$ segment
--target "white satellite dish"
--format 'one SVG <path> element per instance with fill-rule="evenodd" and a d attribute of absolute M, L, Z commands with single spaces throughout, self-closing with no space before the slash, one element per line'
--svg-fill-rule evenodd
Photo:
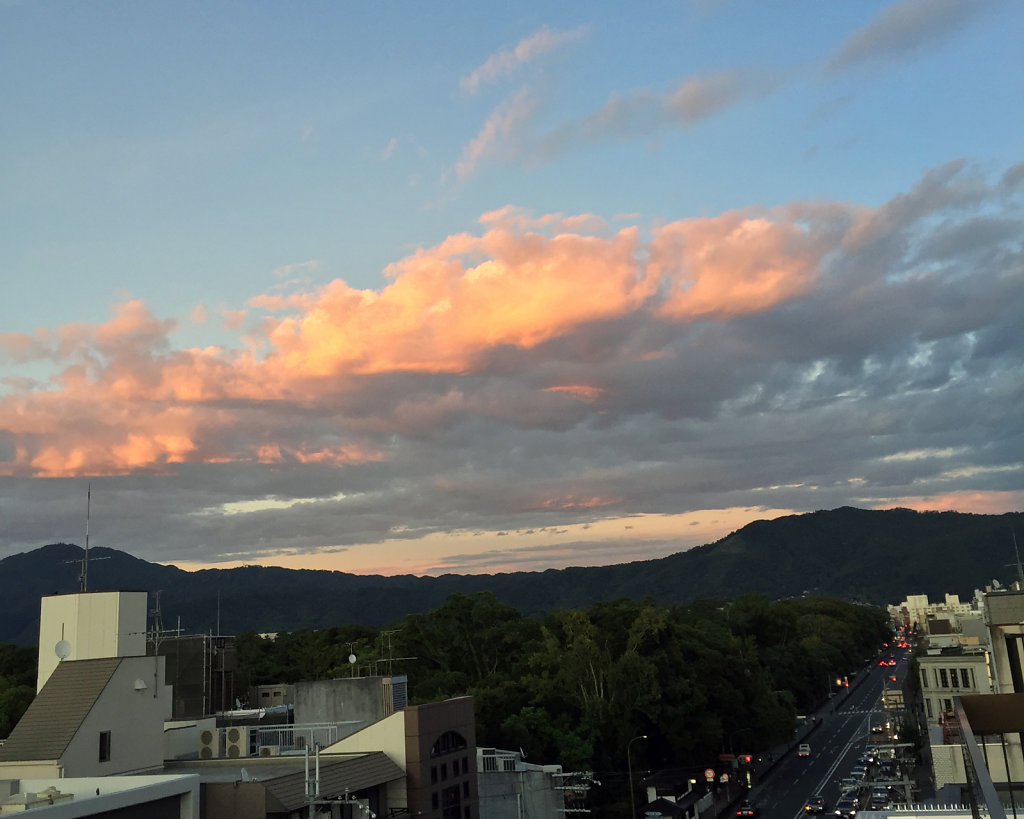
<path fill-rule="evenodd" d="M 61 639 L 55 644 L 54 651 L 59 660 L 63 660 L 70 656 L 71 650 L 71 645 L 67 640 Z"/>

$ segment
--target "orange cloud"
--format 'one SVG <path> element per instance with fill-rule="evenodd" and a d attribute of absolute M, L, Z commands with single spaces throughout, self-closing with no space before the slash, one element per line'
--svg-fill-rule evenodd
<path fill-rule="evenodd" d="M 814 285 L 824 250 L 806 214 L 731 212 L 716 218 L 684 220 L 657 227 L 647 243 L 636 226 L 601 236 L 607 225 L 593 216 L 532 215 L 520 208 L 503 208 L 484 215 L 482 235 L 455 234 L 388 267 L 389 284 L 379 291 L 359 290 L 338 279 L 313 292 L 257 296 L 247 301 L 261 327 L 245 338 L 249 349 L 169 349 L 175 320 L 158 318 L 138 299 L 115 305 L 111 319 L 98 325 L 76 324 L 0 339 L 11 355 L 29 360 L 45 356 L 68 362 L 44 392 L 24 381 L 24 392 L 0 397 L 0 428 L 14 436 L 11 459 L 0 464 L 2 474 L 74 475 L 166 468 L 175 463 L 243 460 L 346 464 L 382 457 L 358 438 L 361 431 L 440 424 L 449 413 L 470 411 L 495 399 L 448 386 L 445 393 L 426 394 L 393 404 L 387 417 L 367 421 L 338 415 L 339 429 L 354 436 L 340 445 L 313 440 L 290 445 L 291 424 L 272 409 L 280 402 L 312 407 L 359 394 L 360 379 L 399 373 L 465 374 L 484 371 L 494 350 L 530 350 L 555 339 L 568 338 L 602 322 L 621 320 L 679 323 L 764 310 L 807 293 Z M 545 389 L 595 403 L 605 395 L 599 387 L 570 382 Z M 640 344 L 629 352 L 638 359 L 664 354 Z"/>
<path fill-rule="evenodd" d="M 901 507 L 921 512 L 928 511 L 947 511 L 954 510 L 965 513 L 982 514 L 1002 514 L 1024 509 L 1024 491 L 982 491 L 978 492 L 964 491 L 938 496 L 893 498 L 881 503 L 876 503 L 874 508 L 886 508 Z"/>
<path fill-rule="evenodd" d="M 798 225 L 770 221 L 764 217 L 752 218 L 741 212 L 733 212 L 714 219 L 695 219 L 669 224 L 657 230 L 651 245 L 651 266 L 656 276 L 671 284 L 668 295 L 658 310 L 661 314 L 676 318 L 714 315 L 724 317 L 764 310 L 806 293 L 814 282 L 822 253 L 807 233 Z"/>
<path fill-rule="evenodd" d="M 585 385 L 563 385 L 559 386 L 546 387 L 544 391 L 566 394 L 587 401 L 593 401 L 605 392 L 602 388 Z"/>

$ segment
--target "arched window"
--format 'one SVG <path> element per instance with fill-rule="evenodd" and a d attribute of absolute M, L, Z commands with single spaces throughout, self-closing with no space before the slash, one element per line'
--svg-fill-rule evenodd
<path fill-rule="evenodd" d="M 467 749 L 468 743 L 462 735 L 453 731 L 447 731 L 435 742 L 431 749 L 430 754 L 431 758 L 442 756 L 457 751 Z"/>

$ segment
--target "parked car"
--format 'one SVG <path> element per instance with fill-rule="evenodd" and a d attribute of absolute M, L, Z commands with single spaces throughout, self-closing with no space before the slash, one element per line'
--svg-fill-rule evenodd
<path fill-rule="evenodd" d="M 881 810 L 888 806 L 890 801 L 890 797 L 888 788 L 883 786 L 877 786 L 872 789 L 868 805 L 869 809 L 876 810 Z"/>
<path fill-rule="evenodd" d="M 839 798 L 834 811 L 834 815 L 843 819 L 852 819 L 856 816 L 859 806 L 859 801 L 853 797 L 847 796 Z"/>
<path fill-rule="evenodd" d="M 817 814 L 824 813 L 826 809 L 826 804 L 824 798 L 818 794 L 810 798 L 805 805 L 804 808 L 805 813 L 813 813 Z"/>
<path fill-rule="evenodd" d="M 797 757 L 809 757 L 811 752 L 810 745 L 806 743 L 801 743 L 798 747 Z"/>
<path fill-rule="evenodd" d="M 871 728 L 871 732 L 874 734 L 879 734 L 884 733 L 885 729 L 881 723 L 874 723 Z"/>

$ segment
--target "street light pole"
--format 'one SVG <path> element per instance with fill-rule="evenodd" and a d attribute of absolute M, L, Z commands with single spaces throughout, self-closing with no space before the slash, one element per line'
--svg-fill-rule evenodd
<path fill-rule="evenodd" d="M 641 735 L 631 739 L 627 745 L 627 762 L 629 774 L 632 819 L 636 819 L 636 808 L 633 776 L 630 751 L 633 743 L 639 740 L 646 739 L 648 735 Z"/>

